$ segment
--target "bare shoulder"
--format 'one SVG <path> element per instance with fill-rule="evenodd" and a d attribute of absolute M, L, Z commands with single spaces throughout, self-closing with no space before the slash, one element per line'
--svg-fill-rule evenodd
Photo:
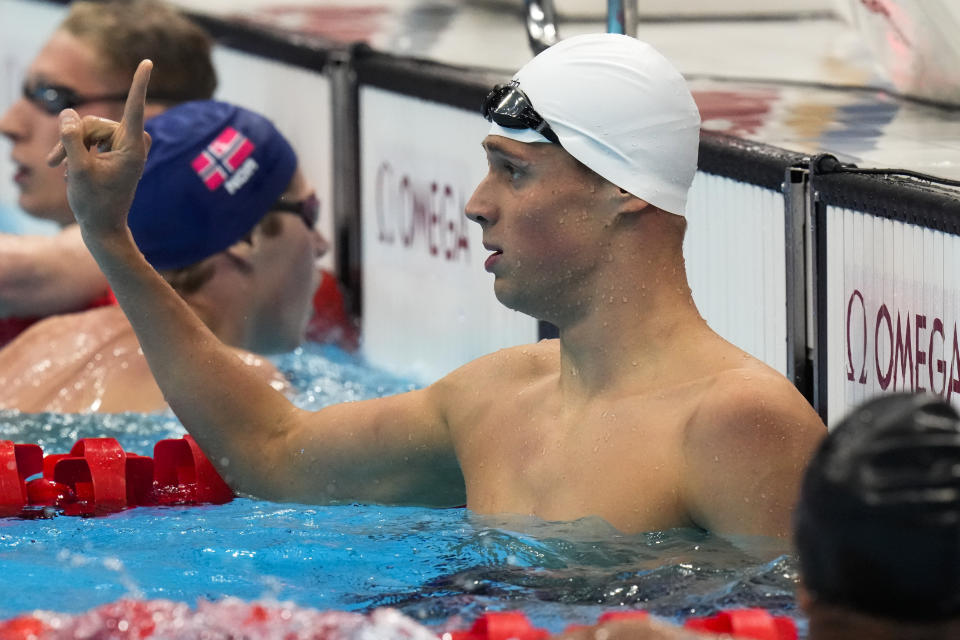
<path fill-rule="evenodd" d="M 728 437 L 742 429 L 756 437 L 756 426 L 763 426 L 766 434 L 772 435 L 787 432 L 797 436 L 808 437 L 818 440 L 825 434 L 826 428 L 810 404 L 789 380 L 779 373 L 761 362 L 752 359 L 741 367 L 728 369 L 718 372 L 702 397 L 697 411 L 689 426 L 703 436 L 709 436 L 711 431 L 719 430 L 718 437 Z"/>
<path fill-rule="evenodd" d="M 746 361 L 743 367 L 719 370 L 705 390 L 686 427 L 684 438 L 684 497 L 691 518 L 701 526 L 714 531 L 734 533 L 785 536 L 789 534 L 791 515 L 805 468 L 816 447 L 826 434 L 826 427 L 806 400 L 786 378 L 758 361 Z"/>
<path fill-rule="evenodd" d="M 474 385 L 480 380 L 486 383 L 511 385 L 524 382 L 559 370 L 559 340 L 544 340 L 537 343 L 505 348 L 477 358 L 463 365 L 446 376 L 437 383 L 453 389 L 463 384 Z"/>
<path fill-rule="evenodd" d="M 559 372 L 559 344 L 555 339 L 532 344 L 505 348 L 472 360 L 453 371 L 424 390 L 441 412 L 452 423 L 476 424 L 480 415 L 489 407 L 491 401 L 531 386 Z"/>
<path fill-rule="evenodd" d="M 69 344 L 76 344 L 76 348 L 89 351 L 102 344 L 112 341 L 117 335 L 132 331 L 128 321 L 120 308 L 115 306 L 107 306 L 71 313 L 51 315 L 31 325 L 2 351 L 40 348 L 47 350 L 56 349 L 54 345 Z"/>
<path fill-rule="evenodd" d="M 119 308 L 105 307 L 88 311 L 53 316 L 36 323 L 0 351 L 0 406 L 28 411 L 147 411 L 163 407 L 163 398 L 153 382 L 132 328 Z"/>
<path fill-rule="evenodd" d="M 758 361 L 741 368 L 728 369 L 719 373 L 705 391 L 687 426 L 685 437 L 688 452 L 704 458 L 723 456 L 728 459 L 746 456 L 755 460 L 775 457 L 780 461 L 804 464 L 818 443 L 826 434 L 826 427 L 810 404 L 786 378 L 771 368 Z"/>

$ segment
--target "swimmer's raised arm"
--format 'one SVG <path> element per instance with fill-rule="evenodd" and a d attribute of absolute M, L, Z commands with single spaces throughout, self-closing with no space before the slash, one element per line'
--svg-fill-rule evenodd
<path fill-rule="evenodd" d="M 152 65 L 145 60 L 136 71 L 121 123 L 85 118 L 68 109 L 61 116 L 61 144 L 48 158 L 53 165 L 66 158 L 68 169 L 68 196 L 86 244 L 102 270 L 134 328 L 151 369 L 170 406 L 234 488 L 264 498 L 312 502 L 339 499 L 450 505 L 464 503 L 463 482 L 444 417 L 443 404 L 435 387 L 388 398 L 331 407 L 315 413 L 300 410 L 243 365 L 232 350 L 222 344 L 140 253 L 125 222 L 150 145 L 143 128 L 144 99 Z"/>

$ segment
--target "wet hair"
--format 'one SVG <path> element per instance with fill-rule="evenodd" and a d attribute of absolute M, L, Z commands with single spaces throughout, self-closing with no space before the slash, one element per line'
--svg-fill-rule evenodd
<path fill-rule="evenodd" d="M 960 417 L 954 407 L 930 394 L 888 394 L 865 403 L 837 425 L 817 450 L 805 475 L 795 520 L 795 537 L 804 584 L 815 600 L 871 615 L 911 622 L 939 622 L 960 615 Z"/>
<path fill-rule="evenodd" d="M 215 272 L 215 267 L 211 256 L 191 265 L 180 268 L 161 270 L 160 274 L 172 287 L 179 295 L 184 296 L 195 293 L 211 280 Z M 251 243 L 253 234 L 258 228 L 265 237 L 277 237 L 282 231 L 284 222 L 280 212 L 268 212 L 256 225 L 254 229 L 240 241 Z"/>
<path fill-rule="evenodd" d="M 103 72 L 116 74 L 129 84 L 140 61 L 149 57 L 154 63 L 147 100 L 152 102 L 175 103 L 211 98 L 217 86 L 217 79 L 211 57 L 211 39 L 207 33 L 183 14 L 155 0 L 106 0 L 97 2 L 83 1 L 73 3 L 60 28 L 93 47 L 102 60 Z"/>

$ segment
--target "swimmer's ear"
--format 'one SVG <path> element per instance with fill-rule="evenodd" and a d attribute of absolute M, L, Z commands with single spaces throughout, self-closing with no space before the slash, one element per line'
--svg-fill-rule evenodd
<path fill-rule="evenodd" d="M 617 222 L 625 222 L 635 220 L 642 213 L 646 211 L 652 210 L 651 205 L 646 201 L 632 194 L 621 188 L 617 187 L 615 196 L 616 204 L 616 218 Z"/>
<path fill-rule="evenodd" d="M 227 255 L 233 264 L 239 267 L 243 270 L 248 271 L 252 268 L 254 251 L 253 243 L 248 239 L 244 239 L 237 242 L 223 252 Z"/>

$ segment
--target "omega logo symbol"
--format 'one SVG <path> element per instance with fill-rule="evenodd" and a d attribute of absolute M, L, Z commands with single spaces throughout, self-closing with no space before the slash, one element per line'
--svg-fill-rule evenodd
<path fill-rule="evenodd" d="M 960 394 L 960 340 L 958 336 L 957 323 L 907 310 L 891 309 L 885 302 L 878 305 L 875 315 L 870 309 L 862 292 L 854 288 L 846 304 L 846 377 L 848 381 L 865 386 L 872 372 L 881 390 L 929 391 L 950 400 L 954 393 Z M 872 368 L 868 363 L 871 351 L 873 359 Z"/>

